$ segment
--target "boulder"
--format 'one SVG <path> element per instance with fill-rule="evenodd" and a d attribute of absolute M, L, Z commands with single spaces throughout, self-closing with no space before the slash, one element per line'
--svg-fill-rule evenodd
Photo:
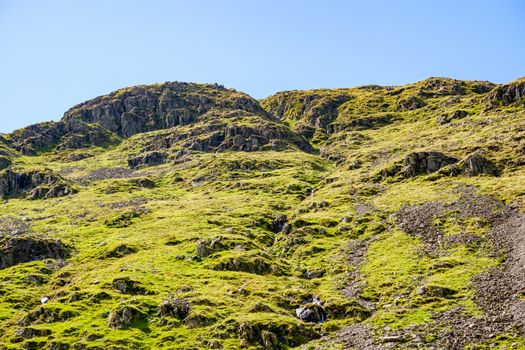
<path fill-rule="evenodd" d="M 304 302 L 302 307 L 296 309 L 295 312 L 296 317 L 300 319 L 305 322 L 322 323 L 326 321 L 327 314 L 322 305 L 321 301 L 318 297 L 314 296 L 309 298 Z"/>
<path fill-rule="evenodd" d="M 143 320 L 147 320 L 147 314 L 135 307 L 130 305 L 126 305 L 117 308 L 111 311 L 108 318 L 108 327 L 112 329 L 123 329 L 127 328 L 131 326 L 137 322 Z"/>
<path fill-rule="evenodd" d="M 426 297 L 435 297 L 446 298 L 451 297 L 457 293 L 457 291 L 446 287 L 437 286 L 433 285 L 429 285 L 427 286 L 423 286 L 417 290 L 418 295 L 420 295 Z"/>
<path fill-rule="evenodd" d="M 31 235 L 21 235 L 19 236 L 8 236 L 0 239 L 0 269 L 2 269 L 23 263 L 40 260 L 49 259 L 64 259 L 70 256 L 68 247 L 58 240 L 46 237 Z"/>
<path fill-rule="evenodd" d="M 457 168 L 455 171 L 460 173 L 462 176 L 469 177 L 480 175 L 499 176 L 501 172 L 499 168 L 490 160 L 484 157 L 481 152 L 475 152 L 464 159 L 459 163 Z"/>
<path fill-rule="evenodd" d="M 214 238 L 208 239 L 201 239 L 197 240 L 196 255 L 199 258 L 204 258 L 216 252 L 227 249 L 230 247 L 226 244 L 222 236 L 219 236 Z"/>
<path fill-rule="evenodd" d="M 309 304 L 299 308 L 295 310 L 296 317 L 300 319 L 305 322 L 322 323 L 326 321 L 326 313 L 321 305 L 313 304 Z"/>
<path fill-rule="evenodd" d="M 443 167 L 457 162 L 456 158 L 448 156 L 443 153 L 439 152 L 417 152 L 406 155 L 404 159 L 404 177 L 412 177 L 416 176 L 420 174 L 429 174 L 437 171 Z"/>
<path fill-rule="evenodd" d="M 157 315 L 162 319 L 168 317 L 172 317 L 181 320 L 185 319 L 189 314 L 191 310 L 191 305 L 187 299 L 182 298 L 176 299 L 178 298 L 169 298 L 164 300 L 158 305 L 157 310 Z"/>

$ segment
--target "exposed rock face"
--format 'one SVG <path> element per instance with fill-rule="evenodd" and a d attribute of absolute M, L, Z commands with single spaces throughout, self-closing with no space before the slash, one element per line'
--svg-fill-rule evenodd
<path fill-rule="evenodd" d="M 50 170 L 41 171 L 37 170 L 26 172 L 17 172 L 8 169 L 0 173 L 0 196 L 5 197 L 13 197 L 24 196 L 28 199 L 45 199 L 70 195 L 76 193 L 76 190 L 64 179 L 59 175 L 55 174 Z"/>
<path fill-rule="evenodd" d="M 112 310 L 108 318 L 108 327 L 112 329 L 123 329 L 131 326 L 135 323 L 139 321 L 147 318 L 147 315 L 136 307 L 130 305 L 126 305 Z"/>
<path fill-rule="evenodd" d="M 63 243 L 58 240 L 45 237 L 40 237 L 32 235 L 19 235 L 21 236 L 4 237 L 0 239 L 0 269 L 2 269 L 19 264 L 37 260 L 52 259 L 64 259 L 69 257 L 69 250 Z"/>
<path fill-rule="evenodd" d="M 162 84 L 143 86 L 137 86 L 120 90 L 88 101 L 75 106 L 66 112 L 64 116 L 64 121 L 79 120 L 89 123 L 97 123 L 106 129 L 124 137 L 129 137 L 135 134 L 149 131 L 169 128 L 179 125 L 184 125 L 196 122 L 197 117 L 212 109 L 234 110 L 238 109 L 261 115 L 267 115 L 255 100 L 244 94 L 216 85 L 170 82 Z"/>
<path fill-rule="evenodd" d="M 498 86 L 491 91 L 486 97 L 485 102 L 490 106 L 496 106 L 500 104 L 506 106 L 514 103 L 520 101 L 525 98 L 525 78 L 522 78 L 508 84 Z"/>
<path fill-rule="evenodd" d="M 435 172 L 445 166 L 456 163 L 457 159 L 446 155 L 440 152 L 417 152 L 406 155 L 404 159 L 404 177 L 411 177 L 415 176 L 419 174 L 427 174 Z"/>

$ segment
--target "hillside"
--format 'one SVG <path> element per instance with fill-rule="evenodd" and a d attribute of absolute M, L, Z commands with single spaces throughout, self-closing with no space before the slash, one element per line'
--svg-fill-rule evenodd
<path fill-rule="evenodd" d="M 365 86 L 353 88 L 279 92 L 259 102 L 243 93 L 217 85 L 174 82 L 125 88 L 71 107 L 60 121 L 40 123 L 0 136 L 0 308 L 0 349 L 492 349 L 525 349 L 525 78 L 497 86 L 489 82 L 431 78 L 404 86 Z"/>

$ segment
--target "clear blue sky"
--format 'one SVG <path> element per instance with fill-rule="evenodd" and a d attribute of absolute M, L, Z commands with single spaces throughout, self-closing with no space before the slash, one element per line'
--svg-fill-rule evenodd
<path fill-rule="evenodd" d="M 60 119 L 64 111 L 75 104 L 125 86 L 166 81 L 218 82 L 261 98 L 281 90 L 326 87 L 348 87 L 371 83 L 393 85 L 416 81 L 431 76 L 446 76 L 462 79 L 479 79 L 502 83 L 525 75 L 525 1 L 515 0 L 355 0 L 176 0 L 172 1 L 66 0 L 0 0 L 0 103 L 0 133 L 40 121 Z"/>

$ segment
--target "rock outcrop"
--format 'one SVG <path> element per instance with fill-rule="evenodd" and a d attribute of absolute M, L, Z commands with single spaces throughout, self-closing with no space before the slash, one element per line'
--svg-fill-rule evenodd
<path fill-rule="evenodd" d="M 48 151 L 54 149 L 75 149 L 93 146 L 104 146 L 118 142 L 118 138 L 116 135 L 96 124 L 89 124 L 80 121 L 72 120 L 71 121 L 47 122 L 32 125 L 25 128 L 14 131 L 11 135 L 10 144 L 13 148 L 26 155 L 35 155 L 43 151 Z"/>
<path fill-rule="evenodd" d="M 73 107 L 64 114 L 64 121 L 68 122 L 74 120 L 90 123 L 97 123 L 106 129 L 123 137 L 129 137 L 136 134 L 154 130 L 171 128 L 175 126 L 192 124 L 198 121 L 198 117 L 212 109 L 225 110 L 241 110 L 259 115 L 267 115 L 257 101 L 247 95 L 233 90 L 227 89 L 220 85 L 186 83 L 178 82 L 168 82 L 163 84 L 143 85 L 122 89 L 100 97 L 82 103 Z"/>
<path fill-rule="evenodd" d="M 484 156 L 483 152 L 479 151 L 473 153 L 462 160 L 457 165 L 452 167 L 451 174 L 459 174 L 466 177 L 479 176 L 477 175 L 499 176 L 501 173 L 501 171 L 494 162 Z"/>
<path fill-rule="evenodd" d="M 0 239 L 0 269 L 2 269 L 23 263 L 39 260 L 50 259 L 65 259 L 69 257 L 70 253 L 70 249 L 59 240 L 45 237 L 27 234 L 28 235 L 12 236 L 5 236 Z"/>
<path fill-rule="evenodd" d="M 456 158 L 448 156 L 443 153 L 439 152 L 417 152 L 406 155 L 404 159 L 404 177 L 413 177 L 420 174 L 429 174 L 437 171 L 445 166 L 456 163 L 458 161 Z"/>
<path fill-rule="evenodd" d="M 59 175 L 47 169 L 42 171 L 38 170 L 34 170 L 26 172 L 20 172 L 7 169 L 0 173 L 0 197 L 24 197 L 28 199 L 45 199 L 70 195 L 76 193 L 76 191 L 71 184 Z"/>
<path fill-rule="evenodd" d="M 495 88 L 486 96 L 485 101 L 487 105 L 492 107 L 500 105 L 507 106 L 517 102 L 521 101 L 522 104 L 525 104 L 525 78 L 521 78 L 508 84 L 500 85 Z"/>

